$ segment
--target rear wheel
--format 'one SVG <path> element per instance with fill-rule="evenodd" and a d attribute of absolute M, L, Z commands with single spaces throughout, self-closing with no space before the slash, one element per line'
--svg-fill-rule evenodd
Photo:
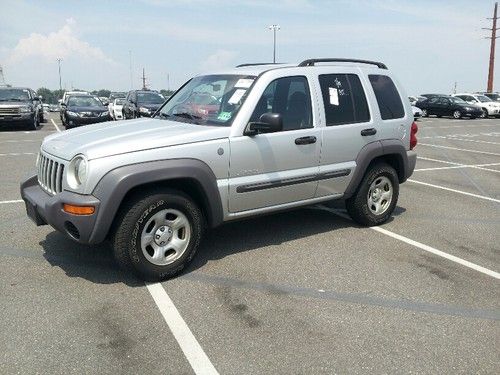
<path fill-rule="evenodd" d="M 134 200 L 121 210 L 112 240 L 113 250 L 117 261 L 124 270 L 131 271 L 143 279 L 153 281 L 163 280 L 178 275 L 192 259 L 201 241 L 204 223 L 201 211 L 190 198 L 179 192 L 173 190 L 164 192 L 153 192 L 141 198 Z"/>
<path fill-rule="evenodd" d="M 355 194 L 350 198 L 346 200 L 346 207 L 349 214 L 353 220 L 359 224 L 367 226 L 372 226 L 381 224 L 387 221 L 392 214 L 397 203 L 399 192 L 399 182 L 397 174 L 394 168 L 384 163 L 379 163 L 370 168 L 364 177 Z"/>
<path fill-rule="evenodd" d="M 455 110 L 453 113 L 453 117 L 456 119 L 460 119 L 462 117 L 462 113 L 458 110 Z"/>
<path fill-rule="evenodd" d="M 422 109 L 422 117 L 428 117 L 429 115 L 427 109 Z"/>

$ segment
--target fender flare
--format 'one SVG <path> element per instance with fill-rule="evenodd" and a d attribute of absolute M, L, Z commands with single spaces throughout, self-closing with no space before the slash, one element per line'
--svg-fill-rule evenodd
<path fill-rule="evenodd" d="M 406 149 L 401 140 L 395 139 L 389 139 L 385 140 L 372 142 L 364 146 L 360 151 L 356 159 L 356 168 L 349 184 L 344 194 L 345 199 L 349 198 L 355 193 L 365 174 L 371 162 L 378 157 L 386 155 L 396 155 L 397 159 L 399 172 L 399 182 L 402 183 L 406 181 L 408 177 L 412 174 L 415 164 L 409 161 Z"/>
<path fill-rule="evenodd" d="M 208 165 L 198 159 L 170 159 L 133 164 L 119 167 L 108 172 L 97 184 L 92 193 L 101 203 L 98 216 L 89 243 L 101 243 L 106 237 L 125 195 L 132 189 L 141 185 L 179 179 L 189 179 L 196 183 L 203 193 L 203 201 L 208 223 L 212 228 L 223 222 L 223 212 L 221 198 L 217 186 L 217 179 Z"/>

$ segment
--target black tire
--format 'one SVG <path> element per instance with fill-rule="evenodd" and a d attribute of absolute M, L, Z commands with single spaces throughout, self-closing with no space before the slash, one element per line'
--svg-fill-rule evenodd
<path fill-rule="evenodd" d="M 381 224 L 387 221 L 391 216 L 396 206 L 399 194 L 399 183 L 398 176 L 394 168 L 385 163 L 378 163 L 369 168 L 353 196 L 346 200 L 346 207 L 349 214 L 354 221 L 359 224 L 365 226 L 373 226 Z M 388 207 L 379 215 L 377 215 L 370 210 L 368 206 L 368 194 L 371 184 L 380 177 L 387 177 L 392 184 L 393 193 L 392 195 L 392 199 Z"/>
<path fill-rule="evenodd" d="M 488 112 L 486 108 L 483 108 L 482 111 L 482 113 L 480 117 L 483 118 L 488 118 L 489 116 Z"/>
<path fill-rule="evenodd" d="M 457 119 L 461 119 L 462 118 L 462 114 L 460 110 L 455 110 L 452 114 L 453 118 Z"/>
<path fill-rule="evenodd" d="M 204 220 L 201 212 L 197 205 L 187 196 L 180 192 L 173 190 L 164 190 L 162 191 L 151 191 L 140 197 L 133 199 L 121 209 L 117 216 L 111 240 L 116 261 L 123 270 L 134 273 L 139 277 L 148 281 L 158 281 L 173 277 L 179 274 L 192 259 L 196 252 L 202 239 L 204 228 Z M 191 234 L 187 248 L 178 259 L 167 265 L 157 265 L 147 260 L 141 247 L 141 234 L 149 219 L 158 212 L 166 209 L 173 209 L 182 212 L 186 217 L 191 227 Z"/>

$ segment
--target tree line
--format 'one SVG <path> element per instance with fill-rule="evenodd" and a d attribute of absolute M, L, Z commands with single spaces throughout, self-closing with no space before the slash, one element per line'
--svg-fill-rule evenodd
<path fill-rule="evenodd" d="M 37 90 L 37 95 L 42 97 L 43 102 L 49 104 L 58 104 L 58 100 L 62 98 L 64 93 L 64 92 L 68 90 L 52 90 L 42 87 Z M 103 89 L 91 91 L 91 94 L 100 97 L 104 97 L 108 98 L 111 94 L 111 90 Z M 173 94 L 173 90 L 167 90 L 163 89 L 158 91 L 164 96 L 169 96 Z M 73 91 L 84 91 L 82 90 L 74 89 Z"/>

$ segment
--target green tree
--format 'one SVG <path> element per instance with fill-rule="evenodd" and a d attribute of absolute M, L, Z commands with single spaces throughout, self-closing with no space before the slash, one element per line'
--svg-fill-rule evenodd
<path fill-rule="evenodd" d="M 165 97 L 171 96 L 174 92 L 175 91 L 170 90 L 162 89 L 161 88 L 160 93 Z"/>
<path fill-rule="evenodd" d="M 41 96 L 44 103 L 51 104 L 56 104 L 57 100 L 55 97 L 54 92 L 44 87 L 42 87 L 37 90 L 37 96 Z"/>

